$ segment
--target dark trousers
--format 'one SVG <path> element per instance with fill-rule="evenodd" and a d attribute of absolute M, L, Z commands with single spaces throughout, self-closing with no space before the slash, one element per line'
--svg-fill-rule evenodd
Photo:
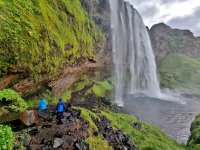
<path fill-rule="evenodd" d="M 62 119 L 64 118 L 63 113 L 64 112 L 57 112 L 57 119 L 61 120 Z"/>

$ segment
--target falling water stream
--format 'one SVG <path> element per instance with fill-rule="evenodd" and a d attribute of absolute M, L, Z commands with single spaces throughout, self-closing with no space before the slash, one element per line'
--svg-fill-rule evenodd
<path fill-rule="evenodd" d="M 181 143 L 185 143 L 190 134 L 190 126 L 196 114 L 200 113 L 200 105 L 199 98 L 195 99 L 191 96 L 189 99 L 176 92 L 169 91 L 167 93 L 160 90 L 159 83 L 156 72 L 156 65 L 151 43 L 147 29 L 143 22 L 143 20 L 135 8 L 123 0 L 110 0 L 111 14 L 112 45 L 113 52 L 114 72 L 116 81 L 115 98 L 115 103 L 122 106 L 132 114 L 144 121 L 152 123 L 157 125 L 169 135 Z"/>
<path fill-rule="evenodd" d="M 160 90 L 156 72 L 156 67 L 155 60 L 149 36 L 146 28 L 141 17 L 137 11 L 137 10 L 133 8 L 130 4 L 121 0 L 111 0 L 111 21 L 112 37 L 113 55 L 113 59 L 115 67 L 116 83 L 116 101 L 119 105 L 123 105 L 123 97 L 127 92 L 132 94 L 135 93 L 143 93 L 150 96 L 155 97 L 160 96 Z"/>

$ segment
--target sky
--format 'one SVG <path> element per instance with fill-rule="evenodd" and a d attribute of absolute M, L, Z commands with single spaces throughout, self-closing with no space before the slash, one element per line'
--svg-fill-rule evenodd
<path fill-rule="evenodd" d="M 155 24 L 163 22 L 173 28 L 184 29 L 188 29 L 193 32 L 195 36 L 200 36 L 200 0 L 125 0 L 130 2 L 140 13 L 143 19 L 146 26 L 150 27 Z"/>

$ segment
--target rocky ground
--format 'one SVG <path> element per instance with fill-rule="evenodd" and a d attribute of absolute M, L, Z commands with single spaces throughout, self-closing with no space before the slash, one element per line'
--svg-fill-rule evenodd
<path fill-rule="evenodd" d="M 136 149 L 136 147 L 130 138 L 126 135 L 120 130 L 113 128 L 111 124 L 106 118 L 107 117 L 102 116 L 98 119 L 90 116 L 94 122 L 97 129 L 96 131 L 91 125 L 90 120 L 85 119 L 81 114 L 81 109 L 76 108 L 82 108 L 96 114 L 100 114 L 100 110 L 92 110 L 95 106 L 115 109 L 115 111 L 120 111 L 120 108 L 111 104 L 110 100 L 106 98 L 95 98 L 95 96 L 91 94 L 86 97 L 87 101 L 79 101 L 77 97 L 78 93 L 77 95 L 73 97 L 70 103 L 66 104 L 68 108 L 63 114 L 64 117 L 62 119 L 58 119 L 55 111 L 55 106 L 49 106 L 46 112 L 37 112 L 34 110 L 29 110 L 21 114 L 20 121 L 19 120 L 9 123 L 13 124 L 13 130 L 17 132 L 17 140 L 20 143 L 16 143 L 14 149 L 20 149 L 21 144 L 26 149 L 37 150 L 38 149 L 45 150 L 56 149 L 63 150 L 61 149 L 72 150 L 89 150 L 89 144 L 85 142 L 87 138 L 92 137 L 100 137 L 110 146 L 114 149 L 119 150 L 132 150 Z"/>
<path fill-rule="evenodd" d="M 90 136 L 101 136 L 113 149 L 120 150 L 132 150 L 136 149 L 135 145 L 132 142 L 130 138 L 121 131 L 113 129 L 110 123 L 105 117 L 101 117 L 99 121 L 94 119 L 98 129 L 98 131 L 92 132 L 88 130 L 90 124 L 81 117 L 81 111 L 76 109 L 70 108 L 63 114 L 64 118 L 60 120 L 56 119 L 56 114 L 51 110 L 55 110 L 55 107 L 50 107 L 47 112 L 43 113 L 39 113 L 39 117 L 37 121 L 32 115 L 31 119 L 29 114 L 29 116 L 22 119 L 20 119 L 27 123 L 28 121 L 30 126 L 31 123 L 35 123 L 37 124 L 30 127 L 26 128 L 27 133 L 26 134 L 25 139 L 19 136 L 18 140 L 21 140 L 26 149 L 37 150 L 35 149 L 45 150 L 56 149 L 60 150 L 64 149 L 69 150 L 89 150 L 89 145 L 84 140 Z M 19 145 L 15 145 L 15 149 L 20 149 Z"/>

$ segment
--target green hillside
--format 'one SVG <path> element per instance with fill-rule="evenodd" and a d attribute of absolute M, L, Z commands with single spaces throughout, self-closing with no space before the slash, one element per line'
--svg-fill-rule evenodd
<path fill-rule="evenodd" d="M 175 54 L 170 54 L 163 59 L 160 63 L 158 67 L 158 68 L 160 75 L 161 86 L 165 87 L 183 89 L 189 89 L 189 91 L 194 93 L 198 94 L 200 90 L 200 61 L 181 54 L 173 53 Z"/>

